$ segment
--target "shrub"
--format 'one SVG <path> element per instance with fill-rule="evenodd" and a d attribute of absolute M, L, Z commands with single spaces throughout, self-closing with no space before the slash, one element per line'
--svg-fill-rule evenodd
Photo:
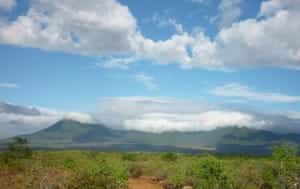
<path fill-rule="evenodd" d="M 137 159 L 137 154 L 135 153 L 124 153 L 122 156 L 122 160 L 129 161 L 136 161 Z"/>
<path fill-rule="evenodd" d="M 279 145 L 274 147 L 272 153 L 272 157 L 276 160 L 282 162 L 289 162 L 293 161 L 293 162 L 297 160 L 297 146 L 285 143 L 283 143 Z"/>
<path fill-rule="evenodd" d="M 76 165 L 75 161 L 74 160 L 70 158 L 66 158 L 64 161 L 64 167 L 70 169 L 74 169 Z"/>
<path fill-rule="evenodd" d="M 225 174 L 222 162 L 212 156 L 211 156 L 199 161 L 195 171 L 196 184 L 196 188 L 207 189 L 212 189 L 210 188 L 219 189 L 223 189 L 228 188 L 228 179 Z"/>
<path fill-rule="evenodd" d="M 297 146 L 285 143 L 281 143 L 283 144 L 274 147 L 273 150 L 272 155 L 273 159 L 277 161 L 278 180 L 280 181 L 280 184 L 282 188 L 289 188 L 298 183 L 299 181 L 300 173 L 299 175 L 300 170 L 300 167 L 298 163 L 297 150 Z"/>
<path fill-rule="evenodd" d="M 4 153 L 3 156 L 4 163 L 6 163 L 13 167 L 17 168 L 20 170 L 24 169 L 25 164 L 27 164 L 27 162 L 23 160 L 30 159 L 32 156 L 32 151 L 28 144 L 28 141 L 25 139 L 19 137 L 15 137 L 13 141 L 13 142 L 8 144 L 8 148 L 7 152 Z"/>
<path fill-rule="evenodd" d="M 27 159 L 31 158 L 32 154 L 32 150 L 31 149 L 28 145 L 28 141 L 25 139 L 19 137 L 15 137 L 12 143 L 8 144 L 8 149 L 6 153 L 5 151 L 4 158 L 4 159 L 7 164 L 10 160 L 14 160 Z"/>
<path fill-rule="evenodd" d="M 182 171 L 179 170 L 177 171 L 172 175 L 168 178 L 169 181 L 175 189 L 180 188 L 182 188 L 185 182 L 185 173 Z"/>
<path fill-rule="evenodd" d="M 170 152 L 166 153 L 164 153 L 161 158 L 163 159 L 161 160 L 168 161 L 176 161 L 178 158 L 177 154 Z"/>
<path fill-rule="evenodd" d="M 115 165 L 109 163 L 105 160 L 101 160 L 101 161 L 98 165 L 98 166 L 97 170 L 86 170 L 78 172 L 76 172 L 73 181 L 69 187 L 71 189 L 123 189 L 127 188 L 128 175 L 128 171 L 126 167 L 122 165 Z"/>

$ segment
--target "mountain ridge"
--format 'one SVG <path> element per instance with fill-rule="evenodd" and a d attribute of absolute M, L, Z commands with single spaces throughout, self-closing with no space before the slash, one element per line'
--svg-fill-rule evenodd
<path fill-rule="evenodd" d="M 239 127 L 235 126 L 219 128 L 209 131 L 185 132 L 172 131 L 160 133 L 152 133 L 140 131 L 122 130 L 111 129 L 103 124 L 83 123 L 73 120 L 65 119 L 57 122 L 47 128 L 28 135 L 21 136 L 28 139 L 32 147 L 36 149 L 90 149 L 110 151 L 171 151 L 198 152 L 235 153 L 265 154 L 270 153 L 272 146 L 284 141 L 300 145 L 300 135 L 296 134 L 282 134 L 264 130 L 252 129 L 245 127 Z"/>

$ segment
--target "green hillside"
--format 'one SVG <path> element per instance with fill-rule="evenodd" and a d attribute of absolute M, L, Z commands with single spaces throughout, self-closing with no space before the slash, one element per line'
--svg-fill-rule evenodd
<path fill-rule="evenodd" d="M 88 124 L 70 120 L 62 120 L 47 128 L 32 134 L 23 136 L 28 139 L 33 148 L 42 149 L 92 149 L 108 151 L 181 151 L 187 152 L 208 151 L 224 153 L 250 153 L 261 154 L 270 153 L 272 146 L 281 142 L 286 141 L 291 143 L 300 144 L 300 136 L 296 134 L 280 134 L 262 130 L 256 130 L 243 127 L 229 127 L 216 129 L 211 131 L 201 132 L 175 132 L 151 133 L 136 131 L 114 130 L 100 124 Z"/>

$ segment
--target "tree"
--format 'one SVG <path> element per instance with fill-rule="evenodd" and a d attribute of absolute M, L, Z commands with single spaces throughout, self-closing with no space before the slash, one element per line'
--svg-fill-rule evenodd
<path fill-rule="evenodd" d="M 5 153 L 6 161 L 9 161 L 11 158 L 11 160 L 24 159 L 30 158 L 32 155 L 32 151 L 28 144 L 28 140 L 20 137 L 15 137 L 12 143 L 8 144 L 8 151 Z"/>

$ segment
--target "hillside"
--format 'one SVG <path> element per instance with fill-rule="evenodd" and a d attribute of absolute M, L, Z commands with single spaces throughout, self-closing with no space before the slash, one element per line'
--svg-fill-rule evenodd
<path fill-rule="evenodd" d="M 210 131 L 202 132 L 175 132 L 153 133 L 134 131 L 114 130 L 101 124 L 88 124 L 70 120 L 62 120 L 45 129 L 32 134 L 22 136 L 28 139 L 33 148 L 40 149 L 93 149 L 107 151 L 172 151 L 195 152 L 207 151 L 223 153 L 240 153 L 263 154 L 269 153 L 273 145 L 277 144 L 284 141 L 293 143 L 300 144 L 300 135 L 294 134 L 281 134 L 268 131 L 251 129 L 244 127 L 233 127 L 221 128 Z"/>

